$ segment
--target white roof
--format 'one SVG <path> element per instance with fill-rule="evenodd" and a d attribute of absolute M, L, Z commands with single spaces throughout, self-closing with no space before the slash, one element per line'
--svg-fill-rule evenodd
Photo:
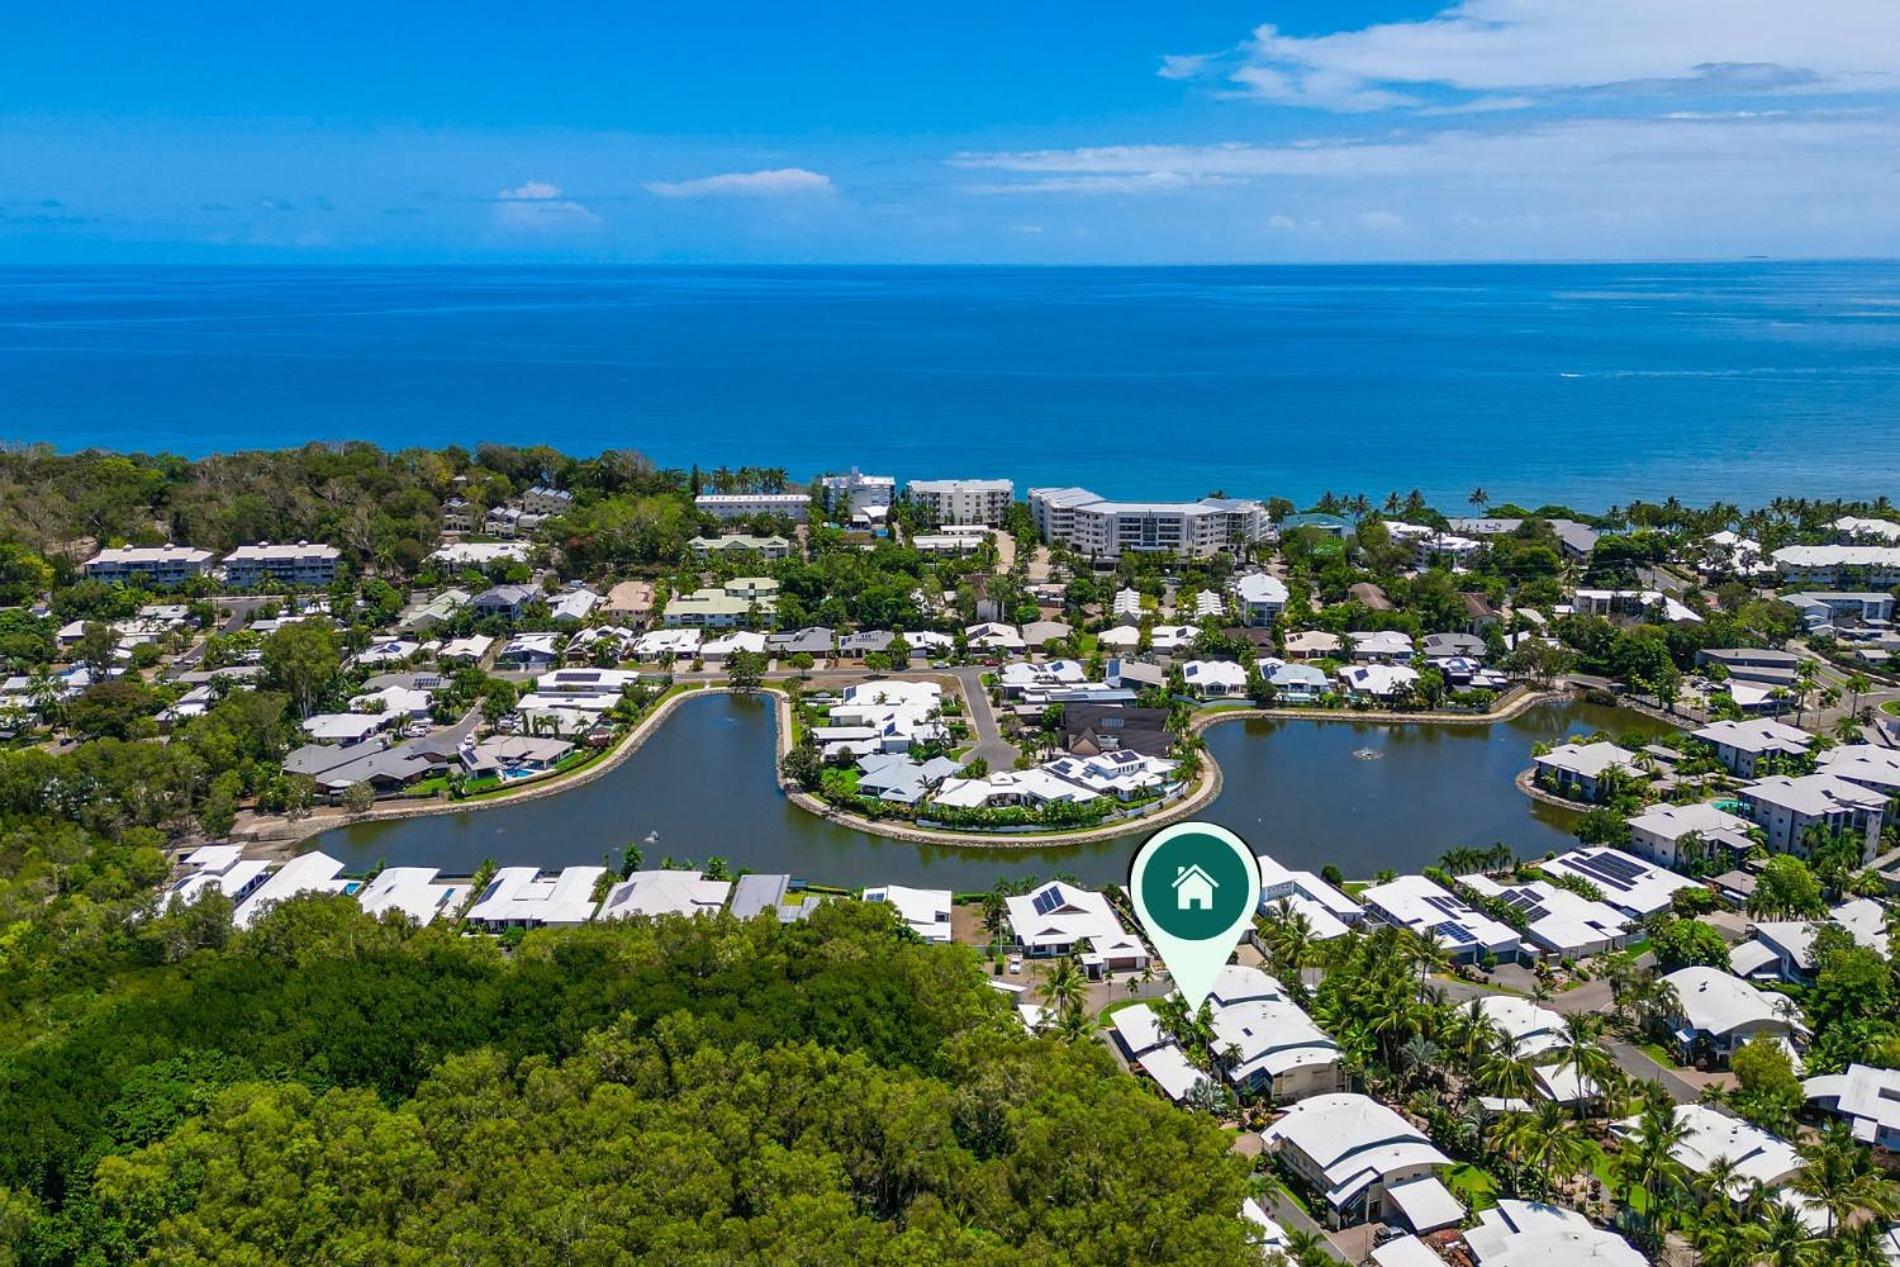
<path fill-rule="evenodd" d="M 317 714 L 303 720 L 303 728 L 314 741 L 321 743 L 353 743 L 360 742 L 379 731 L 392 719 L 383 715 L 360 713 L 343 713 L 339 714 Z"/>
<path fill-rule="evenodd" d="M 1756 719 L 1717 721 L 1693 732 L 1695 737 L 1715 745 L 1730 747 L 1753 754 L 1782 753 L 1804 753 L 1813 744 L 1815 736 L 1806 731 L 1773 719 Z"/>
<path fill-rule="evenodd" d="M 636 871 L 611 888 L 600 908 L 600 919 L 614 919 L 638 916 L 714 914 L 723 907 L 733 887 L 730 882 L 706 879 L 699 872 L 679 870 Z"/>
<path fill-rule="evenodd" d="M 1819 771 L 1866 786 L 1890 790 L 1900 788 L 1900 751 L 1863 743 L 1839 746 L 1820 754 L 1816 759 Z"/>
<path fill-rule="evenodd" d="M 1178 1046 L 1170 1044 L 1149 1050 L 1137 1060 L 1138 1066 L 1154 1080 L 1169 1097 L 1177 1103 L 1185 1099 L 1197 1084 L 1207 1080 L 1207 1075 L 1193 1065 Z"/>
<path fill-rule="evenodd" d="M 1811 1078 L 1804 1081 L 1804 1093 L 1809 1100 L 1834 1099 L 1833 1111 L 1854 1120 L 1855 1138 L 1872 1139 L 1876 1128 L 1890 1132 L 1900 1131 L 1900 1071 L 1853 1063 L 1844 1074 Z"/>
<path fill-rule="evenodd" d="M 499 869 L 466 916 L 473 922 L 495 926 L 548 924 L 553 926 L 585 923 L 594 912 L 593 885 L 606 869 L 599 866 L 571 866 L 554 876 L 542 876 L 537 867 L 519 866 Z"/>
<path fill-rule="evenodd" d="M 454 565 L 480 565 L 504 560 L 525 561 L 528 555 L 527 543 L 515 542 L 496 543 L 453 543 L 444 545 L 430 554 L 429 559 Z"/>
<path fill-rule="evenodd" d="M 1371 1260 L 1380 1267 L 1444 1267 L 1444 1261 L 1415 1235 L 1403 1235 L 1371 1249 Z"/>
<path fill-rule="evenodd" d="M 1381 1176 L 1417 1165 L 1451 1165 L 1450 1160 L 1432 1145 L 1427 1137 L 1389 1108 L 1368 1097 L 1351 1093 L 1335 1093 L 1311 1097 L 1291 1106 L 1285 1115 L 1262 1131 L 1262 1138 L 1270 1147 L 1293 1146 L 1322 1170 L 1331 1197 L 1345 1198 Z"/>
<path fill-rule="evenodd" d="M 1214 1050 L 1224 1051 L 1231 1046 L 1239 1051 L 1239 1061 L 1228 1073 L 1239 1082 L 1262 1072 L 1275 1079 L 1295 1069 L 1336 1064 L 1340 1059 L 1339 1047 L 1291 1001 L 1257 999 L 1219 1008 L 1213 1012 Z"/>
<path fill-rule="evenodd" d="M 1348 634 L 1356 652 L 1372 654 L 1387 654 L 1410 655 L 1414 649 L 1412 639 L 1405 633 L 1394 630 L 1353 632 Z"/>
<path fill-rule="evenodd" d="M 1384 884 L 1371 886 L 1359 895 L 1369 911 L 1376 908 L 1391 920 L 1420 933 L 1428 933 L 1454 953 L 1478 946 L 1493 949 L 1518 946 L 1520 939 L 1516 930 L 1483 914 L 1424 876 L 1404 875 Z"/>
<path fill-rule="evenodd" d="M 1410 687 L 1418 681 L 1419 673 L 1409 666 L 1397 664 L 1369 664 L 1341 667 L 1337 675 L 1350 690 L 1380 697 L 1394 695 Z"/>
<path fill-rule="evenodd" d="M 1204 689 L 1211 687 L 1220 687 L 1230 690 L 1244 689 L 1247 681 L 1247 670 L 1241 665 L 1233 661 L 1195 660 L 1187 663 L 1183 670 L 1184 679 L 1190 687 Z"/>
<path fill-rule="evenodd" d="M 1661 978 L 1674 989 L 1686 1020 L 1695 1030 L 1721 1036 L 1744 1026 L 1754 1025 L 1772 1032 L 1787 1032 L 1803 1028 L 1783 1010 L 1793 1006 L 1781 996 L 1766 993 L 1725 971 L 1700 965 L 1682 968 Z"/>
<path fill-rule="evenodd" d="M 347 883 L 338 878 L 344 863 L 317 850 L 289 859 L 233 911 L 233 926 L 239 929 L 246 929 L 276 904 L 304 893 L 326 893 L 341 892 Z"/>
<path fill-rule="evenodd" d="M 1252 1000 L 1279 1000 L 1286 997 L 1284 988 L 1279 981 L 1259 968 L 1237 964 L 1229 964 L 1222 967 L 1216 977 L 1210 998 L 1217 1006 L 1228 1006 Z"/>
<path fill-rule="evenodd" d="M 1679 889 L 1701 887 L 1698 882 L 1643 861 L 1623 851 L 1607 847 L 1583 847 L 1567 852 L 1540 864 L 1542 870 L 1555 875 L 1569 874 L 1587 881 L 1600 890 L 1609 904 L 1639 918 L 1669 908 L 1674 893 Z"/>
<path fill-rule="evenodd" d="M 1534 763 L 1574 773 L 1592 779 L 1600 777 L 1611 768 L 1635 772 L 1634 754 L 1606 740 L 1585 744 L 1564 744 L 1534 759 Z"/>
<path fill-rule="evenodd" d="M 1506 1198 L 1498 1201 L 1496 1207 L 1478 1212 L 1479 1226 L 1465 1230 L 1463 1237 L 1480 1267 L 1647 1267 L 1647 1260 L 1616 1233 L 1595 1227 L 1583 1214 L 1551 1205 Z"/>
<path fill-rule="evenodd" d="M 1287 586 L 1278 578 L 1263 572 L 1253 572 L 1240 577 L 1234 583 L 1234 591 L 1243 602 L 1251 604 L 1284 604 L 1288 601 L 1289 593 Z"/>
<path fill-rule="evenodd" d="M 439 870 L 425 867 L 388 867 L 381 872 L 357 893 L 359 903 L 368 914 L 378 915 L 387 910 L 399 910 L 422 924 L 428 924 L 449 908 L 459 892 L 458 886 L 434 882 Z"/>
<path fill-rule="evenodd" d="M 1685 1131 L 1682 1139 L 1671 1154 L 1694 1173 L 1704 1176 L 1717 1158 L 1726 1158 L 1735 1165 L 1737 1193 L 1744 1191 L 1756 1181 L 1771 1189 L 1788 1179 L 1802 1166 L 1793 1146 L 1747 1122 L 1701 1104 L 1683 1104 L 1676 1107 L 1676 1121 Z M 1621 1135 L 1632 1131 L 1638 1119 L 1630 1118 L 1613 1128 Z"/>
<path fill-rule="evenodd" d="M 1116 1010 L 1110 1017 L 1110 1023 L 1128 1053 L 1137 1057 L 1171 1041 L 1161 1029 L 1155 1009 L 1147 1003 L 1138 1003 Z"/>
<path fill-rule="evenodd" d="M 1612 905 L 1584 897 L 1543 880 L 1505 884 L 1477 874 L 1466 879 L 1474 890 L 1505 902 L 1525 915 L 1527 933 L 1534 943 L 1557 954 L 1583 955 L 1597 952 L 1629 932 L 1634 920 Z"/>
<path fill-rule="evenodd" d="M 1880 809 L 1886 805 L 1887 796 L 1829 773 L 1817 773 L 1798 777 L 1775 776 L 1750 782 L 1743 788 L 1745 795 L 1753 799 L 1807 816 L 1820 816 L 1843 811 Z"/>
<path fill-rule="evenodd" d="M 1006 899 L 1010 925 L 1020 943 L 1026 946 L 1053 946 L 1071 944 L 1087 938 L 1100 950 L 1103 943 L 1130 940 L 1130 936 L 1101 893 L 1078 888 L 1059 881 L 1052 881 L 1027 894 Z"/>
<path fill-rule="evenodd" d="M 199 847 L 179 859 L 183 865 L 200 871 L 220 872 L 225 870 L 242 857 L 242 846 L 233 844 L 208 844 Z"/>
<path fill-rule="evenodd" d="M 1750 825 L 1748 821 L 1707 802 L 1699 802 L 1686 805 L 1655 804 L 1627 820 L 1632 829 L 1640 829 L 1660 839 L 1675 842 L 1691 832 L 1706 836 L 1722 832 L 1745 833 Z"/>
<path fill-rule="evenodd" d="M 1518 1057 L 1531 1057 L 1558 1046 L 1564 1034 L 1564 1017 L 1519 995 L 1488 994 L 1478 999 L 1477 1004 L 1483 1015 L 1513 1042 Z"/>
<path fill-rule="evenodd" d="M 1427 1174 L 1387 1186 L 1387 1195 L 1402 1212 L 1415 1231 L 1425 1233 L 1461 1223 L 1465 1215 L 1465 1208 L 1435 1175 Z"/>
<path fill-rule="evenodd" d="M 862 896 L 865 901 L 888 903 L 910 928 L 928 941 L 946 942 L 950 940 L 953 893 L 949 890 L 920 889 L 897 885 L 865 889 Z"/>

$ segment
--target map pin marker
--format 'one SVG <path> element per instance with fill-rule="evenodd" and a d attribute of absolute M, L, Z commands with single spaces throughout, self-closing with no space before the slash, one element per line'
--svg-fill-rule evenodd
<path fill-rule="evenodd" d="M 1223 827 L 1192 821 L 1168 826 L 1148 838 L 1132 861 L 1128 891 L 1141 923 L 1191 1010 L 1197 1010 L 1212 990 L 1219 973 L 1250 926 L 1259 900 L 1260 874 L 1256 856 L 1240 838 Z"/>

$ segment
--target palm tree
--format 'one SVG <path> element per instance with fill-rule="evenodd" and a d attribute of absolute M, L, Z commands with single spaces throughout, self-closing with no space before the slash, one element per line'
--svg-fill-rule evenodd
<path fill-rule="evenodd" d="M 1556 1049 L 1558 1069 L 1568 1067 L 1574 1072 L 1578 1085 L 1577 1118 L 1582 1119 L 1586 1105 L 1600 1087 L 1614 1064 L 1608 1052 L 1596 1041 L 1601 1031 L 1601 1019 L 1591 1014 L 1580 1013 L 1566 1016 L 1562 1036 Z"/>
<path fill-rule="evenodd" d="M 1482 514 L 1484 507 L 1492 500 L 1487 491 L 1481 486 L 1472 490 L 1468 497 L 1468 502 Z"/>
<path fill-rule="evenodd" d="M 1488 1094 L 1501 1098 L 1528 1102 L 1536 1092 L 1535 1068 L 1506 1045 L 1494 1050 L 1485 1057 L 1479 1066 L 1477 1081 Z"/>
<path fill-rule="evenodd" d="M 1791 1184 L 1792 1189 L 1827 1212 L 1830 1232 L 1837 1235 L 1848 1226 L 1854 1214 L 1864 1209 L 1884 1222 L 1900 1211 L 1900 1191 L 1874 1169 L 1868 1151 L 1854 1142 L 1849 1126 L 1837 1121 L 1827 1126 L 1817 1137 L 1796 1147 L 1804 1165 Z"/>
<path fill-rule="evenodd" d="M 1058 960 L 1044 984 L 1045 1005 L 1051 1007 L 1061 1019 L 1072 1013 L 1079 1015 L 1084 1012 L 1086 1000 L 1086 980 L 1079 964 L 1071 955 Z"/>
<path fill-rule="evenodd" d="M 1862 694 L 1871 688 L 1871 681 L 1864 672 L 1856 670 L 1847 676 L 1845 684 L 1851 696 L 1850 713 L 1857 718 L 1859 714 L 1859 700 Z"/>
<path fill-rule="evenodd" d="M 1813 1267 L 1820 1262 L 1821 1240 L 1809 1232 L 1793 1207 L 1778 1202 L 1771 1205 L 1762 1228 L 1758 1247 L 1764 1267 Z"/>
<path fill-rule="evenodd" d="M 1218 1119 L 1224 1119 L 1230 1116 L 1234 1107 L 1232 1095 L 1218 1082 L 1212 1078 L 1204 1077 L 1196 1082 L 1183 1102 L 1190 1108 L 1205 1112 Z"/>

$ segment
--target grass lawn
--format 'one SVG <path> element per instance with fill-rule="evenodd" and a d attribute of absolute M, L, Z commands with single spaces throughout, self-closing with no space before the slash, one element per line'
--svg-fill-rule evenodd
<path fill-rule="evenodd" d="M 1592 1157 L 1590 1173 L 1604 1184 L 1606 1191 L 1614 1193 L 1616 1189 L 1610 1155 L 1600 1144 L 1591 1139 L 1588 1144 Z M 1631 1210 L 1640 1215 L 1646 1213 L 1649 1199 L 1647 1192 L 1641 1189 L 1632 1189 L 1627 1203 Z"/>
<path fill-rule="evenodd" d="M 1900 699 L 1885 701 L 1881 706 L 1881 710 L 1890 715 L 1900 716 Z"/>
<path fill-rule="evenodd" d="M 1459 1163 L 1446 1174 L 1445 1185 L 1473 1211 L 1489 1208 L 1496 1204 L 1498 1186 L 1496 1180 L 1489 1172 L 1469 1163 Z"/>
<path fill-rule="evenodd" d="M 1117 1012 L 1128 1007 L 1142 1003 L 1153 1003 L 1153 1000 L 1135 998 L 1131 997 L 1106 1005 L 1097 1016 L 1100 1027 L 1107 1028 L 1110 1023 L 1110 1018 Z"/>
<path fill-rule="evenodd" d="M 1637 1044 L 1639 1049 L 1666 1068 L 1674 1069 L 1678 1062 L 1675 1053 L 1663 1045 L 1652 1041 L 1645 1041 Z"/>

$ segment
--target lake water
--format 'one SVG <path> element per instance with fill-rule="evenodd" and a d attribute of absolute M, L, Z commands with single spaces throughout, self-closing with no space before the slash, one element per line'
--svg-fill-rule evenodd
<path fill-rule="evenodd" d="M 1760 503 L 1772 497 L 1892 494 L 1890 465 L 1865 459 L 1900 430 L 1900 265 L 1887 262 L 1156 268 L 751 268 L 13 269 L 0 276 L 0 438 L 188 454 L 347 437 L 403 446 L 542 442 L 579 453 L 631 446 L 668 465 L 783 465 L 797 478 L 853 464 L 899 477 L 1012 476 L 1019 484 L 1085 484 L 1108 496 L 1286 495 L 1305 505 L 1326 488 L 1374 495 L 1417 488 L 1452 510 L 1480 483 L 1496 497 L 1598 509 L 1639 496 Z"/>
<path fill-rule="evenodd" d="M 890 840 L 842 828 L 791 805 L 776 786 L 774 720 L 770 703 L 720 695 L 684 702 L 644 747 L 604 776 L 558 795 L 475 811 L 342 827 L 318 837 L 315 844 L 358 870 L 375 864 L 428 865 L 466 874 L 490 857 L 503 865 L 619 864 L 618 846 L 638 841 L 650 866 L 668 854 L 697 861 L 719 854 L 734 866 L 849 887 L 892 882 L 965 891 L 989 887 L 998 877 L 1072 873 L 1086 883 L 1122 882 L 1140 835 L 1095 844 L 1036 850 L 946 849 Z M 1571 814 L 1531 802 L 1512 785 L 1535 741 L 1602 729 L 1660 731 L 1666 728 L 1642 716 L 1576 701 L 1539 706 L 1494 726 L 1437 726 L 1305 721 L 1226 723 L 1208 731 L 1208 747 L 1227 777 L 1221 796 L 1201 816 L 1235 830 L 1252 845 L 1297 869 L 1337 865 L 1348 877 L 1367 877 L 1382 868 L 1417 869 L 1454 845 L 1505 842 L 1526 857 L 1570 844 Z"/>

